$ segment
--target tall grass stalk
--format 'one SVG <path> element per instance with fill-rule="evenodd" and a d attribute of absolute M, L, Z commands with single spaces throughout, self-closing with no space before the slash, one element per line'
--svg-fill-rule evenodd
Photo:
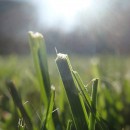
<path fill-rule="evenodd" d="M 79 97 L 80 93 L 77 88 L 75 81 L 73 77 L 72 71 L 72 67 L 69 60 L 68 56 L 66 54 L 62 54 L 61 53 L 57 54 L 56 62 L 58 67 L 59 72 L 64 85 L 64 86 L 67 96 L 71 110 L 74 123 L 74 124 L 76 128 L 76 130 L 88 130 L 87 118 L 86 117 L 84 113 L 84 111 L 82 107 L 83 103 L 82 105 L 81 98 L 83 97 Z"/>
<path fill-rule="evenodd" d="M 48 109 L 47 108 L 48 104 L 48 95 L 50 95 L 49 90 L 48 86 L 49 88 L 50 86 L 45 84 L 45 82 L 49 81 L 48 76 L 48 68 L 46 56 L 46 52 L 45 43 L 43 37 L 40 33 L 37 33 L 29 32 L 29 40 L 31 51 L 33 56 L 34 64 L 36 69 L 37 75 L 39 81 L 41 92 L 42 93 L 41 96 L 44 106 L 44 108 Z M 47 78 L 46 76 L 44 77 L 42 73 L 42 70 L 46 70 L 45 71 L 47 74 Z M 42 63 L 43 68 L 41 68 L 41 63 L 43 62 L 41 62 L 41 58 L 45 58 L 43 59 L 42 59 L 44 62 L 44 63 L 43 65 Z M 48 83 L 49 85 L 49 82 Z"/>
<path fill-rule="evenodd" d="M 34 64 L 36 69 L 37 75 L 39 81 L 41 92 L 41 96 L 44 106 L 45 112 L 47 112 L 48 111 L 49 103 L 51 96 L 50 97 L 51 90 L 50 79 L 48 69 L 47 57 L 46 52 L 46 48 L 44 39 L 42 35 L 43 34 L 38 33 L 34 33 L 30 31 L 29 34 L 29 40 L 31 51 L 33 56 Z M 53 130 L 55 129 L 54 124 L 56 125 L 51 118 L 50 120 L 51 123 L 50 123 L 52 127 L 50 128 Z M 58 114 L 56 112 L 55 116 L 57 117 L 58 120 Z M 44 118 L 45 117 L 42 117 L 42 121 Z"/>
<path fill-rule="evenodd" d="M 97 98 L 97 91 L 98 83 L 98 79 L 94 79 L 93 81 L 92 90 L 91 98 L 92 100 L 92 104 L 91 105 L 93 106 L 94 114 L 95 112 L 96 114 L 96 110 Z M 95 130 L 95 121 L 96 123 L 95 115 L 93 115 L 93 113 L 90 113 L 90 117 L 89 130 Z"/>
<path fill-rule="evenodd" d="M 52 111 L 53 111 L 53 107 L 54 107 L 54 98 L 55 98 L 55 87 L 53 86 L 51 87 L 51 97 L 49 102 L 48 109 L 47 109 L 46 116 L 42 127 L 41 130 L 48 130 L 49 129 L 49 125 L 51 125 L 51 124 L 49 124 L 49 120 L 51 120 L 52 119 Z M 53 127 L 53 126 L 52 126 Z M 52 129 L 52 128 L 51 129 Z M 54 129 L 54 128 L 53 129 Z"/>
<path fill-rule="evenodd" d="M 84 99 L 88 109 L 89 109 L 89 112 L 90 110 L 93 114 L 93 109 L 91 105 L 91 100 L 90 96 L 86 87 L 83 83 L 83 82 L 80 77 L 78 73 L 79 72 L 73 71 L 72 72 L 74 77 L 77 82 L 77 83 L 79 87 L 80 92 L 81 90 L 81 94 L 83 98 Z"/>
<path fill-rule="evenodd" d="M 9 91 L 13 99 L 14 103 L 18 108 L 25 122 L 25 126 L 27 129 L 28 130 L 33 130 L 33 126 L 31 120 L 26 111 L 22 103 L 22 101 L 19 95 L 13 82 L 12 81 L 8 81 L 7 84 Z"/>

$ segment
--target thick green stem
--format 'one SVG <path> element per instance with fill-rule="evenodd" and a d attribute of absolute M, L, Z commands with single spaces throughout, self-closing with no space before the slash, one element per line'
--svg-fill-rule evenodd
<path fill-rule="evenodd" d="M 45 86 L 44 81 L 45 81 L 42 76 L 42 73 L 40 63 L 39 54 L 40 48 L 44 49 L 42 50 L 44 53 L 45 49 L 45 48 L 42 47 L 42 44 L 45 44 L 43 38 L 43 36 L 39 33 L 37 33 L 29 32 L 29 41 L 31 50 L 33 57 L 34 63 L 36 70 L 37 76 L 38 78 L 41 91 L 42 94 L 41 95 L 42 100 L 44 104 L 44 106 L 47 110 L 48 102 L 48 100 L 46 88 L 48 86 Z M 41 56 L 44 57 L 45 57 L 45 55 Z M 46 60 L 45 61 L 46 63 Z"/>
<path fill-rule="evenodd" d="M 78 91 L 78 85 L 73 76 L 72 71 L 72 67 L 69 60 L 68 56 L 65 54 L 57 54 L 57 56 L 56 60 L 57 66 L 59 70 L 60 75 L 63 82 L 64 86 L 67 96 L 71 110 L 73 119 L 76 129 L 77 130 L 88 130 L 87 118 L 85 114 L 84 113 L 83 102 L 81 100 L 82 97 L 78 95 L 81 93 Z"/>
<path fill-rule="evenodd" d="M 49 104 L 51 90 L 50 83 L 50 79 L 48 69 L 47 57 L 46 52 L 46 48 L 44 39 L 42 35 L 43 34 L 37 33 L 29 32 L 29 40 L 31 51 L 33 56 L 34 64 L 36 69 L 36 73 L 38 78 L 40 87 L 41 95 L 42 103 L 43 101 L 45 111 L 47 111 Z M 55 130 L 54 125 L 53 121 L 51 121 L 51 126 L 52 126 L 51 130 Z M 58 115 L 56 112 L 55 116 L 55 118 L 56 116 L 58 121 L 56 122 L 60 121 L 58 119 Z M 41 118 L 44 119 L 44 117 Z"/>

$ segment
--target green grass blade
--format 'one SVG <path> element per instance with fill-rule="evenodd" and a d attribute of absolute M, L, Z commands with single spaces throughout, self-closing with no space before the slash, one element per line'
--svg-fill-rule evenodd
<path fill-rule="evenodd" d="M 71 130 L 72 126 L 72 120 L 69 120 L 67 124 L 67 126 L 66 130 Z"/>
<path fill-rule="evenodd" d="M 90 96 L 85 87 L 79 75 L 76 71 L 72 71 L 73 73 L 73 75 L 77 82 L 82 95 L 83 95 L 84 100 L 85 98 L 86 104 L 91 112 L 93 112 L 91 105 L 91 100 Z"/>
<path fill-rule="evenodd" d="M 39 40 L 40 44 L 40 47 L 38 51 L 39 61 L 42 76 L 42 80 L 43 80 L 46 93 L 48 98 L 50 97 L 50 93 L 51 89 L 50 91 L 51 87 L 50 80 L 48 68 L 48 65 L 46 52 L 46 48 L 45 44 L 44 39 L 42 41 L 42 38 L 40 42 Z"/>
<path fill-rule="evenodd" d="M 50 79 L 48 69 L 48 65 L 46 52 L 46 48 L 44 39 L 42 35 L 43 34 L 37 33 L 29 32 L 29 40 L 31 51 L 33 56 L 34 64 L 36 69 L 37 75 L 40 85 L 41 92 L 42 94 L 41 93 L 42 102 L 43 100 L 45 110 L 47 110 L 48 105 L 49 103 L 51 90 Z M 56 128 L 57 124 L 60 124 L 59 117 L 57 111 L 53 114 L 53 118 L 56 118 L 55 119 L 55 120 L 53 119 L 53 120 L 54 123 Z M 55 104 L 54 107 L 55 109 Z"/>
<path fill-rule="evenodd" d="M 49 126 L 49 122 L 51 122 L 51 124 L 53 123 L 52 120 L 52 113 L 54 105 L 55 92 L 55 88 L 53 85 L 51 88 L 51 96 L 50 100 L 46 114 L 46 115 L 43 126 L 42 126 L 41 130 L 48 130 Z M 53 124 L 51 127 L 51 130 L 53 130 L 54 129 Z"/>
<path fill-rule="evenodd" d="M 18 94 L 18 93 L 15 86 L 13 82 L 9 81 L 8 83 L 7 81 L 7 86 L 12 97 L 15 105 L 17 106 L 20 111 L 23 118 L 25 122 L 26 126 L 28 130 L 33 130 L 33 126 L 29 116 L 28 115 L 22 103 L 22 101 L 19 95 Z"/>
<path fill-rule="evenodd" d="M 93 109 L 94 111 L 94 113 L 96 113 L 96 109 L 97 99 L 97 91 L 98 83 L 98 79 L 94 79 L 93 81 L 92 90 L 92 95 L 91 96 Z M 96 119 L 94 114 L 92 113 L 90 113 L 90 117 L 89 130 L 95 130 L 95 125 Z"/>
<path fill-rule="evenodd" d="M 87 124 L 88 125 L 89 125 L 89 121 L 88 114 L 86 110 L 86 109 L 83 98 L 82 97 L 81 93 L 79 93 L 79 96 L 81 104 L 84 114 Z"/>
<path fill-rule="evenodd" d="M 99 112 L 94 110 L 90 96 L 86 89 L 84 84 L 83 83 L 83 82 L 80 77 L 78 73 L 76 71 L 72 71 L 75 78 L 79 86 L 80 90 L 82 93 L 81 94 L 85 100 L 85 102 L 91 114 L 91 116 L 92 114 L 95 120 L 96 120 L 98 124 L 101 129 L 101 130 L 105 130 L 103 129 L 108 130 L 108 128 L 106 124 L 104 122 L 102 118 L 101 118 L 99 113 L 97 113 Z"/>
<path fill-rule="evenodd" d="M 56 62 L 58 67 L 59 72 L 64 85 L 65 90 L 69 101 L 69 103 L 71 110 L 74 123 L 77 130 L 86 130 L 88 129 L 88 125 L 84 113 L 81 102 L 79 96 L 79 92 L 76 86 L 75 82 L 73 78 L 72 69 L 72 67 L 69 60 L 68 56 L 64 54 L 57 54 Z"/>
<path fill-rule="evenodd" d="M 86 89 L 84 84 L 83 83 L 82 79 L 81 79 L 79 74 L 77 74 L 79 73 L 75 71 L 71 71 L 73 72 L 73 76 L 74 76 L 79 86 L 80 92 L 81 90 L 81 96 L 82 94 L 84 101 L 85 99 L 85 102 L 88 108 L 91 113 L 91 115 L 92 113 L 95 118 L 97 123 L 101 129 L 102 130 L 108 130 L 107 124 L 106 124 L 100 116 L 97 110 L 95 114 L 95 112 L 93 108 L 90 96 Z"/>
<path fill-rule="evenodd" d="M 99 126 L 100 130 L 109 130 L 108 125 L 108 124 L 105 120 L 100 117 L 99 118 L 97 121 L 97 125 Z"/>
<path fill-rule="evenodd" d="M 47 87 L 49 86 L 45 86 L 45 82 L 47 82 L 44 80 L 49 78 L 47 76 L 46 78 L 42 76 L 45 74 L 43 74 L 43 70 L 46 70 L 47 72 L 46 68 L 47 70 L 46 51 L 45 44 L 43 38 L 43 36 L 39 33 L 37 33 L 29 32 L 29 40 L 31 51 L 33 56 L 34 64 L 36 69 L 37 75 L 40 85 L 41 93 L 41 97 L 43 102 L 45 106 L 44 106 L 47 110 L 48 103 L 48 99 L 47 95 L 49 95 L 48 89 Z M 46 58 L 43 60 L 45 60 L 45 64 L 43 64 L 42 59 L 42 58 Z M 43 68 L 40 67 L 42 66 Z"/>

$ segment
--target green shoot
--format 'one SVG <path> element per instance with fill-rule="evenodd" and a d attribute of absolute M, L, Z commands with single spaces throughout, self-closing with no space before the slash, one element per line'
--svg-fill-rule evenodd
<path fill-rule="evenodd" d="M 67 127 L 67 129 L 65 130 L 71 130 L 72 126 L 72 120 L 68 120 Z"/>
<path fill-rule="evenodd" d="M 41 96 L 44 106 L 45 110 L 47 110 L 49 105 L 50 96 L 51 90 L 50 79 L 48 69 L 47 57 L 46 53 L 46 49 L 45 42 L 43 38 L 42 34 L 38 33 L 29 32 L 29 40 L 30 46 L 34 61 L 34 63 L 36 70 L 38 78 L 40 84 L 41 92 Z M 57 118 L 57 122 L 59 122 L 58 117 L 58 113 L 55 113 L 55 117 Z M 54 124 L 52 121 L 52 128 Z M 57 125 L 56 123 L 55 125 Z M 55 106 L 54 107 L 55 109 Z"/>
<path fill-rule="evenodd" d="M 58 67 L 59 72 L 64 85 L 65 90 L 69 101 L 69 103 L 71 110 L 74 123 L 77 130 L 86 130 L 88 129 L 87 118 L 85 117 L 84 110 L 83 111 L 81 100 L 79 96 L 79 92 L 76 86 L 75 82 L 73 78 L 72 69 L 72 67 L 69 60 L 68 56 L 64 54 L 57 54 L 56 62 Z"/>
<path fill-rule="evenodd" d="M 55 92 L 55 88 L 53 85 L 51 88 L 51 96 L 50 100 L 46 114 L 46 115 L 43 126 L 42 126 L 41 130 L 48 130 L 49 126 L 49 122 L 50 122 L 49 120 L 51 120 L 51 122 L 52 124 L 52 113 L 54 105 Z M 55 128 L 50 128 L 53 129 Z"/>
<path fill-rule="evenodd" d="M 46 50 L 45 43 L 43 37 L 40 33 L 37 33 L 29 32 L 29 40 L 31 51 L 33 56 L 34 64 L 36 69 L 37 75 L 40 85 L 42 100 L 44 104 L 46 109 L 47 109 L 49 97 L 50 97 L 50 81 L 48 71 L 47 58 L 46 54 Z"/>
<path fill-rule="evenodd" d="M 10 82 L 7 82 L 7 85 L 10 93 L 13 99 L 14 103 L 18 108 L 20 111 L 23 118 L 25 122 L 25 127 L 29 130 L 33 130 L 32 122 L 31 122 L 30 118 L 27 113 L 22 103 L 22 101 L 19 95 L 18 94 L 18 93 L 14 84 L 12 81 L 8 81 Z"/>
<path fill-rule="evenodd" d="M 94 79 L 93 81 L 92 90 L 92 96 L 91 94 L 92 104 L 94 112 L 95 113 L 96 113 L 96 109 L 97 95 L 97 91 L 98 83 L 98 79 Z M 95 115 L 93 115 L 93 113 L 90 113 L 90 117 L 89 130 L 95 130 L 95 124 L 96 118 L 95 120 Z"/>

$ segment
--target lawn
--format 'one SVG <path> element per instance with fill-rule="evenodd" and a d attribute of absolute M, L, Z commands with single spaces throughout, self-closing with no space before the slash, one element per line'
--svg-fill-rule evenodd
<path fill-rule="evenodd" d="M 107 122 L 111 130 L 118 130 L 122 128 L 129 129 L 129 125 L 130 123 L 129 119 L 130 113 L 129 109 L 130 105 L 130 87 L 129 89 L 130 81 L 130 72 L 129 67 L 130 61 L 128 56 L 96 56 L 74 55 L 70 55 L 70 60 L 72 64 L 74 70 L 77 70 L 82 78 L 85 84 L 89 84 L 92 79 L 96 77 L 99 78 L 98 99 L 98 109 L 101 115 Z M 16 113 L 16 109 L 14 106 L 6 85 L 6 80 L 13 80 L 15 83 L 19 92 L 23 102 L 29 101 L 32 110 L 34 115 L 33 116 L 38 125 L 40 119 L 38 118 L 37 113 L 40 113 L 39 107 L 41 107 L 40 99 L 39 93 L 40 93 L 39 85 L 32 59 L 31 55 L 27 56 L 22 56 L 12 55 L 8 56 L 0 57 L 0 116 L 1 114 L 0 121 L 0 127 L 5 130 L 9 129 L 17 129 L 18 121 L 20 117 Z M 60 87 L 61 82 L 55 61 L 56 56 L 49 55 L 48 58 L 49 69 L 49 73 L 51 78 L 51 83 L 55 86 L 56 90 L 56 103 L 59 110 L 61 114 L 61 119 L 64 123 L 65 128 L 67 124 L 66 120 L 70 115 L 67 113 L 63 113 L 64 109 L 70 109 L 64 104 L 64 108 L 61 107 L 63 104 L 60 98 L 61 93 L 63 93 Z M 90 85 L 88 85 L 88 89 L 91 91 Z"/>
<path fill-rule="evenodd" d="M 130 61 L 129 56 L 113 55 L 93 55 L 93 56 L 70 54 L 68 56 L 64 54 L 50 55 L 49 54 L 46 58 L 45 47 L 42 48 L 41 39 L 43 37 L 40 37 L 39 44 L 33 44 L 31 49 L 32 55 L 21 56 L 17 55 L 1 56 L 0 59 L 0 128 L 2 130 L 12 130 L 16 129 L 24 130 L 28 129 L 41 130 L 78 130 L 82 129 L 87 130 L 108 130 L 106 129 L 115 130 L 121 130 L 119 129 L 130 130 L 130 123 L 129 119 L 130 113 L 129 109 L 130 105 L 130 72 L 129 67 Z M 31 42 L 37 42 L 37 40 L 31 39 Z"/>

